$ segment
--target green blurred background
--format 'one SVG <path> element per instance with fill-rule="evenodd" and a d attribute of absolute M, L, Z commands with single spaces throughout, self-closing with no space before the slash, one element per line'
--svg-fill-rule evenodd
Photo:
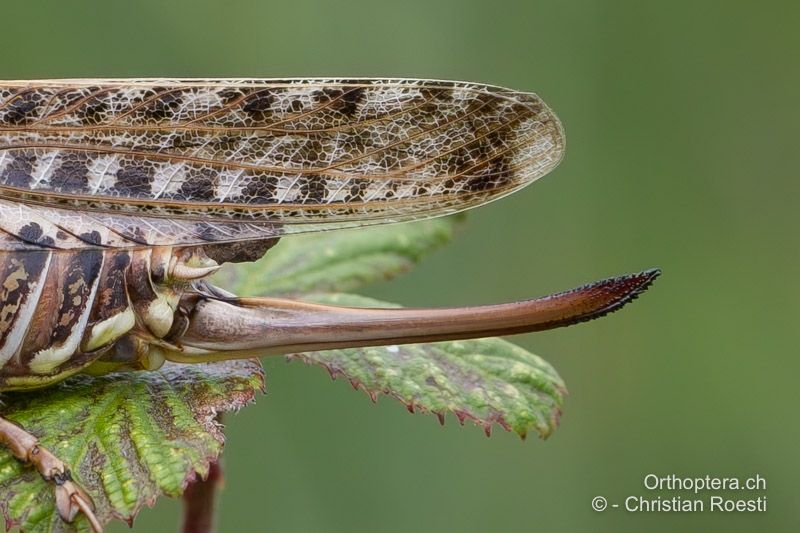
<path fill-rule="evenodd" d="M 2 13 L 0 76 L 7 78 L 98 76 L 413 76 L 483 81 L 539 93 L 560 115 L 569 137 L 567 158 L 552 175 L 517 195 L 473 212 L 459 239 L 423 262 L 413 273 L 366 291 L 371 296 L 415 306 L 483 303 L 538 295 L 610 275 L 658 265 L 665 272 L 652 291 L 625 311 L 595 323 L 515 339 L 554 364 L 571 388 L 559 431 L 547 441 L 520 442 L 516 435 L 497 433 L 488 440 L 479 428 L 459 427 L 453 418 L 442 429 L 433 417 L 407 414 L 401 405 L 385 397 L 376 405 L 341 381 L 332 382 L 323 370 L 267 359 L 269 392 L 257 404 L 228 419 L 227 480 L 221 503 L 221 531 L 421 532 L 448 531 L 797 531 L 800 524 L 798 400 L 798 230 L 800 101 L 800 11 L 796 2 L 420 1 L 75 1 L 5 2 Z M 641 481 L 645 474 L 765 476 L 769 509 L 763 514 L 630 514 L 621 510 L 591 511 L 590 498 L 601 494 L 613 501 L 644 493 Z M 164 500 L 136 520 L 139 531 L 175 531 L 179 502 Z"/>

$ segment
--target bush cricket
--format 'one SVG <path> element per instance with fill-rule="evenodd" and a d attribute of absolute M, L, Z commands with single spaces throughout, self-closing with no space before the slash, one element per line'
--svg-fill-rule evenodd
<path fill-rule="evenodd" d="M 158 369 L 165 360 L 187 363 L 335 348 L 422 342 L 514 334 L 564 326 L 600 317 L 621 307 L 645 290 L 660 272 L 653 270 L 617 277 L 542 298 L 497 305 L 443 309 L 361 309 L 318 305 L 288 299 L 236 297 L 205 280 L 224 263 L 256 260 L 285 235 L 415 220 L 450 214 L 495 200 L 526 186 L 553 169 L 563 156 L 564 138 L 559 120 L 537 95 L 472 83 L 406 79 L 169 80 L 163 79 L 0 81 L 0 391 L 45 387 L 76 373 Z M 66 522 L 85 512 L 95 530 L 102 528 L 93 515 L 91 498 L 71 479 L 69 468 L 21 428 L 0 418 L 0 439 L 20 461 L 30 462 L 55 487 L 58 512 Z"/>

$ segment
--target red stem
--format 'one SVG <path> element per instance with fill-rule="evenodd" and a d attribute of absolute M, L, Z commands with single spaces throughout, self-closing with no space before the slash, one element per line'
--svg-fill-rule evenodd
<path fill-rule="evenodd" d="M 211 463 L 207 479 L 198 479 L 190 483 L 183 494 L 184 506 L 182 529 L 182 533 L 213 533 L 215 525 L 216 494 L 223 481 L 223 473 L 219 462 Z"/>

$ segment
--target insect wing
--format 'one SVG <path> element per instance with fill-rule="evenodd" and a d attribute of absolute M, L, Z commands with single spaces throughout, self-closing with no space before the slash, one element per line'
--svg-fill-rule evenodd
<path fill-rule="evenodd" d="M 448 214 L 486 203 L 527 185 L 555 167 L 563 154 L 563 134 L 557 118 L 536 95 L 470 83 L 398 79 L 326 80 L 300 79 L 292 80 L 72 80 L 0 82 L 0 227 L 7 237 L 0 239 L 0 249 L 20 246 L 77 248 L 97 245 L 113 247 L 227 242 L 271 237 L 293 233 L 419 219 Z"/>

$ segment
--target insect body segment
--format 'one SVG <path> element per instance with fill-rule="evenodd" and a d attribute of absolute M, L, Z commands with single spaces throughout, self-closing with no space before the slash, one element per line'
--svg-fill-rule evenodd
<path fill-rule="evenodd" d="M 15 252 L 0 251 L 0 282 L 2 302 L 0 309 L 0 390 L 41 386 L 62 379 L 105 357 L 113 361 L 135 367 L 138 358 L 126 353 L 126 343 L 115 348 L 115 341 L 128 334 L 143 338 L 162 337 L 169 332 L 184 283 L 167 277 L 175 257 L 169 247 L 133 250 L 106 250 L 94 249 Z M 192 267 L 183 265 L 179 272 L 193 272 Z"/>

